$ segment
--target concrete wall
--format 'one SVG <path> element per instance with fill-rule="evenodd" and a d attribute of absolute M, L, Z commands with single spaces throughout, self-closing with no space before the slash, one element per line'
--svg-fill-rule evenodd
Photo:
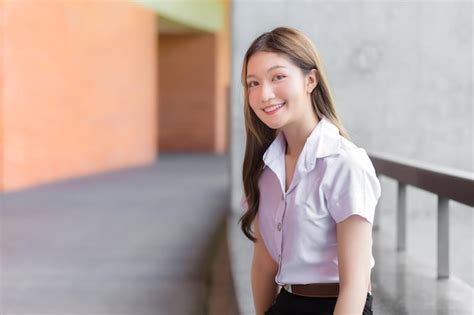
<path fill-rule="evenodd" d="M 156 95 L 155 74 L 156 54 L 156 17 L 153 12 L 129 1 L 22 1 L 6 0 L 1 3 L 1 15 L 3 19 L 0 29 L 3 38 L 0 49 L 2 58 L 0 100 L 3 136 L 1 158 L 3 170 L 0 189 L 10 190 L 68 177 L 89 174 L 116 168 L 149 163 L 155 160 L 156 152 Z"/>
<path fill-rule="evenodd" d="M 355 1 L 335 3 L 325 2 L 257 1 L 251 5 L 248 1 L 235 1 L 233 10 L 232 105 L 233 136 L 235 167 L 243 154 L 244 135 L 243 131 L 242 90 L 239 78 L 243 56 L 251 41 L 259 34 L 281 25 L 299 28 L 310 36 L 318 48 L 327 72 L 338 110 L 354 142 L 370 151 L 378 151 L 470 171 L 474 170 L 473 160 L 472 89 L 472 4 L 464 2 L 399 2 L 377 3 Z M 238 176 L 235 172 L 234 184 L 238 186 Z M 253 23 L 240 23 L 244 19 Z M 270 9 L 273 14 L 266 14 Z"/>
<path fill-rule="evenodd" d="M 350 1 L 346 2 L 318 1 L 236 1 L 233 5 L 231 124 L 232 209 L 240 214 L 239 200 L 241 195 L 241 171 L 245 137 L 243 122 L 243 99 L 240 75 L 243 55 L 253 39 L 258 35 L 277 26 L 297 27 L 311 37 L 319 50 L 342 121 L 355 143 L 369 151 L 391 154 L 444 166 L 473 171 L 472 25 L 472 2 L 401 1 L 383 2 Z M 436 261 L 435 250 L 435 196 L 409 188 L 408 210 L 411 218 L 409 229 L 409 253 L 428 252 L 423 258 L 431 267 Z M 468 225 L 473 219 L 472 209 L 453 203 L 452 237 L 458 251 L 457 239 L 463 241 L 463 247 L 472 248 L 472 231 Z M 382 179 L 384 189 L 379 210 L 394 218 L 395 193 L 393 181 Z M 456 254 L 453 258 L 453 267 L 460 276 L 472 282 L 472 275 L 463 274 L 463 270 L 471 270 L 472 260 Z"/>

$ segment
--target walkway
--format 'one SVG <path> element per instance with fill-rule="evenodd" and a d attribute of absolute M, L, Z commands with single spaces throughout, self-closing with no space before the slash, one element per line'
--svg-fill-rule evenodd
<path fill-rule="evenodd" d="M 0 314 L 5 315 L 158 315 L 207 314 L 224 306 L 217 303 L 222 297 L 210 302 L 212 276 L 211 259 L 220 252 L 221 262 L 226 260 L 216 241 L 226 234 L 223 228 L 228 207 L 228 158 L 205 155 L 161 155 L 159 162 L 151 166 L 106 173 L 39 187 L 20 192 L 1 195 L 0 221 L 1 225 L 1 295 Z M 221 277 L 217 279 L 221 285 L 220 295 L 227 288 Z"/>
<path fill-rule="evenodd" d="M 251 259 L 251 243 L 243 236 L 237 223 L 238 215 L 228 213 L 228 158 L 205 155 L 162 154 L 158 163 L 151 166 L 106 173 L 34 188 L 20 192 L 0 195 L 1 240 L 0 315 L 236 315 L 238 307 L 234 303 L 229 267 L 230 263 L 241 314 L 248 315 L 253 314 L 249 271 Z M 393 213 L 383 210 L 381 229 L 374 231 L 374 255 L 376 262 L 372 275 L 374 296 L 374 314 L 386 315 L 472 315 L 473 290 L 469 285 L 453 276 L 450 280 L 436 281 L 434 267 L 407 253 L 397 253 L 394 249 L 394 238 L 389 227 L 394 218 Z M 414 237 L 425 237 L 429 228 L 426 223 L 423 232 Z M 227 254 L 227 241 L 229 242 L 230 260 Z M 466 254 L 473 251 L 466 248 Z"/>

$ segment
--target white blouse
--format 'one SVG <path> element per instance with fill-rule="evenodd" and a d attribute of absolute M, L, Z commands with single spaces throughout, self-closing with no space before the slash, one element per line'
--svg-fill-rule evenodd
<path fill-rule="evenodd" d="M 360 215 L 372 224 L 376 205 L 381 193 L 381 188 L 373 166 L 365 150 L 358 147 L 340 135 L 338 129 L 330 120 L 323 116 L 309 136 L 298 158 L 292 180 L 287 192 L 285 194 L 285 155 L 286 141 L 283 133 L 279 132 L 263 156 L 264 170 L 259 179 L 260 199 L 258 213 L 260 234 L 270 254 L 279 265 L 275 281 L 278 285 L 291 284 L 326 283 L 339 282 L 337 249 L 336 224 L 353 215 Z M 371 268 L 376 264 L 372 254 L 371 261 Z M 243 197 L 242 206 L 246 204 Z"/>

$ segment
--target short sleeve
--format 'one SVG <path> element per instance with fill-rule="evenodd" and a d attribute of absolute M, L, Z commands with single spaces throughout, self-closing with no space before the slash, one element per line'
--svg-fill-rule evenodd
<path fill-rule="evenodd" d="M 359 215 L 363 217 L 372 224 L 374 219 L 376 205 L 381 194 L 381 190 L 380 183 L 376 175 L 372 164 L 367 156 L 363 161 L 365 163 L 346 161 L 341 165 L 335 173 L 331 184 L 326 196 L 327 206 L 330 213 L 336 223 L 343 221 L 352 215 Z"/>

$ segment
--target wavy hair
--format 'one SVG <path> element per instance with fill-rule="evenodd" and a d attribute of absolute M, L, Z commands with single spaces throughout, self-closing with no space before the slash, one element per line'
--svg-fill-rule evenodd
<path fill-rule="evenodd" d="M 276 130 L 270 128 L 261 121 L 249 106 L 248 91 L 246 81 L 248 61 L 253 54 L 260 51 L 277 53 L 285 56 L 303 71 L 306 76 L 312 69 L 316 69 L 319 81 L 311 94 L 312 106 L 316 115 L 320 118 L 324 115 L 334 124 L 338 127 L 340 135 L 349 139 L 349 135 L 340 122 L 321 61 L 316 48 L 308 37 L 298 30 L 285 27 L 278 27 L 257 37 L 251 44 L 246 53 L 243 60 L 241 82 L 244 89 L 244 112 L 246 136 L 246 143 L 242 174 L 244 193 L 247 209 L 239 220 L 243 232 L 252 242 L 256 242 L 251 226 L 257 214 L 259 206 L 260 193 L 258 185 L 259 178 L 263 170 L 263 155 L 276 136 Z"/>

